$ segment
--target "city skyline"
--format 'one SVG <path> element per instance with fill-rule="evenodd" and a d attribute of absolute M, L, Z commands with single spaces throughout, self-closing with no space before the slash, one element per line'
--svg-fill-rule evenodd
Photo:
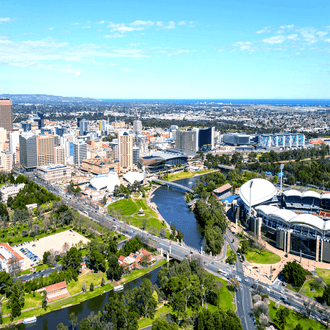
<path fill-rule="evenodd" d="M 171 1 L 161 4 L 148 1 L 136 3 L 132 1 L 114 2 L 98 1 L 92 5 L 86 1 L 67 3 L 61 1 L 45 6 L 40 1 L 5 3 L 0 14 L 0 62 L 2 73 L 0 80 L 0 93 L 21 94 L 46 94 L 114 99 L 132 99 L 136 98 L 157 99 L 189 98 L 210 99 L 252 98 L 328 99 L 329 82 L 330 23 L 327 16 L 330 6 L 326 1 L 316 1 L 312 3 L 301 1 L 278 1 L 276 5 L 266 4 L 260 0 L 252 2 L 240 1 L 233 2 L 219 1 L 190 2 L 185 1 Z"/>

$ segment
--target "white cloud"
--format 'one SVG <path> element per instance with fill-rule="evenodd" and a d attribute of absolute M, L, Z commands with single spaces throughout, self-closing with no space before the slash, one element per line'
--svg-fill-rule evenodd
<path fill-rule="evenodd" d="M 292 34 L 290 35 L 289 36 L 288 34 L 287 39 L 293 40 L 297 40 L 298 38 L 298 34 Z"/>
<path fill-rule="evenodd" d="M 105 22 L 105 20 L 101 20 L 100 22 L 97 22 L 97 24 L 104 24 Z"/>
<path fill-rule="evenodd" d="M 286 37 L 281 35 L 279 36 L 274 36 L 264 39 L 263 40 L 264 43 L 273 44 L 279 44 L 285 41 L 286 39 Z"/>
<path fill-rule="evenodd" d="M 80 28 L 84 29 L 88 29 L 92 27 L 90 26 L 83 26 Z"/>
<path fill-rule="evenodd" d="M 187 22 L 185 21 L 180 21 L 179 20 L 178 25 L 186 25 Z"/>
<path fill-rule="evenodd" d="M 0 23 L 9 22 L 16 20 L 15 19 L 8 17 L 0 17 Z"/>
<path fill-rule="evenodd" d="M 160 27 L 164 25 L 162 21 L 157 21 L 156 24 L 156 26 Z"/>
<path fill-rule="evenodd" d="M 330 38 L 324 40 L 325 42 L 329 42 L 330 44 Z"/>
<path fill-rule="evenodd" d="M 143 26 L 148 27 L 154 25 L 154 22 L 150 21 L 147 21 L 137 20 L 129 24 L 131 26 Z"/>
<path fill-rule="evenodd" d="M 175 23 L 174 21 L 169 21 L 167 26 L 164 26 L 165 29 L 175 29 L 176 28 Z"/>
<path fill-rule="evenodd" d="M 316 33 L 319 37 L 323 38 L 321 37 L 323 37 L 329 34 L 327 33 L 329 32 L 319 31 Z"/>
<path fill-rule="evenodd" d="M 178 55 L 184 53 L 188 53 L 191 51 L 187 50 L 178 50 L 178 51 L 168 54 L 168 56 Z"/>
<path fill-rule="evenodd" d="M 256 32 L 258 34 L 267 33 L 271 32 L 271 28 L 269 25 L 268 27 L 264 27 L 264 28 Z"/>
<path fill-rule="evenodd" d="M 294 25 L 292 24 L 290 25 L 284 25 L 280 26 L 280 29 L 284 30 L 285 29 L 290 29 L 294 27 Z"/>
<path fill-rule="evenodd" d="M 54 27 L 50 27 L 49 30 L 54 30 Z"/>
<path fill-rule="evenodd" d="M 126 36 L 124 34 L 114 33 L 115 34 L 108 35 L 104 35 L 105 38 L 121 38 Z"/>
<path fill-rule="evenodd" d="M 248 41 L 240 42 L 241 41 L 237 42 L 233 45 L 236 46 L 241 46 L 252 45 L 252 42 Z"/>

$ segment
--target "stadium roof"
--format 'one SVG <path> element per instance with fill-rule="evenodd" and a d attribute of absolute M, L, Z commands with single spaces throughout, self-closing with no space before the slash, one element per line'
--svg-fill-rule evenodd
<path fill-rule="evenodd" d="M 139 182 L 143 181 L 143 180 L 145 176 L 143 173 L 135 172 L 128 172 L 124 174 L 124 179 L 128 181 L 131 185 L 132 184 L 136 181 Z"/>
<path fill-rule="evenodd" d="M 284 192 L 284 194 L 286 197 L 293 196 L 297 196 L 302 197 L 302 193 L 300 191 L 293 189 L 289 190 L 288 190 Z"/>
<path fill-rule="evenodd" d="M 120 181 L 116 172 L 112 171 L 111 171 L 107 174 L 102 174 L 98 175 L 90 181 L 90 183 L 91 187 L 97 190 L 106 189 L 108 189 L 109 192 L 113 192 L 116 185 L 120 186 Z"/>
<path fill-rule="evenodd" d="M 320 194 L 314 191 L 305 191 L 302 195 L 302 197 L 311 197 L 320 199 Z"/>
<path fill-rule="evenodd" d="M 257 205 L 272 199 L 276 194 L 276 189 L 274 185 L 270 182 L 265 179 L 258 178 L 250 180 L 240 187 L 239 192 L 240 197 L 246 205 L 250 206 L 250 192 L 251 194 L 251 206 Z M 250 187 L 252 181 L 252 189 Z"/>

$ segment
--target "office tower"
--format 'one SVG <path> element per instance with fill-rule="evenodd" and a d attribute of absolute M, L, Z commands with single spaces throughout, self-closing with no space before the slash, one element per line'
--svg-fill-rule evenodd
<path fill-rule="evenodd" d="M 142 122 L 140 120 L 137 120 L 133 121 L 133 133 L 136 134 L 140 134 L 142 131 Z"/>
<path fill-rule="evenodd" d="M 20 164 L 23 166 L 27 169 L 31 169 L 37 167 L 38 163 L 37 150 L 37 140 L 36 136 L 32 133 L 23 133 L 23 134 L 19 136 L 20 160 Z"/>
<path fill-rule="evenodd" d="M 38 116 L 40 120 L 38 121 L 39 125 L 39 129 L 43 127 L 44 127 L 44 114 L 41 112 L 37 112 L 37 116 Z"/>
<path fill-rule="evenodd" d="M 140 151 L 138 147 L 133 147 L 133 164 L 136 165 L 138 164 L 138 161 L 140 153 L 139 153 Z"/>
<path fill-rule="evenodd" d="M 60 146 L 60 136 L 58 135 L 54 135 L 54 146 Z"/>
<path fill-rule="evenodd" d="M 136 135 L 134 138 L 134 145 L 139 148 L 139 152 L 141 156 L 146 155 L 148 152 L 148 137 L 143 135 Z"/>
<path fill-rule="evenodd" d="M 7 151 L 1 151 L 0 156 L 1 160 L 1 164 L 2 170 L 6 172 L 10 172 L 12 170 L 13 162 L 13 156 L 11 152 Z"/>
<path fill-rule="evenodd" d="M 16 152 L 16 148 L 19 144 L 19 138 L 20 132 L 18 131 L 12 131 L 9 136 L 10 140 L 10 152 L 14 155 Z"/>
<path fill-rule="evenodd" d="M 7 139 L 7 133 L 6 129 L 5 129 L 2 127 L 0 127 L 0 152 L 4 150 L 5 143 Z"/>
<path fill-rule="evenodd" d="M 215 127 L 212 127 L 204 129 L 199 129 L 198 136 L 198 144 L 199 150 L 213 150 L 214 148 L 214 137 Z"/>
<path fill-rule="evenodd" d="M 87 144 L 83 142 L 77 142 L 73 144 L 74 150 L 74 164 L 80 166 L 82 162 L 83 159 L 87 159 Z"/>
<path fill-rule="evenodd" d="M 80 122 L 84 119 L 82 117 L 78 117 L 77 120 L 77 127 L 80 128 Z"/>
<path fill-rule="evenodd" d="M 100 120 L 99 123 L 99 129 L 101 132 L 105 132 L 106 130 L 106 124 L 107 124 L 106 120 Z"/>
<path fill-rule="evenodd" d="M 8 99 L 0 99 L 0 127 L 2 127 L 8 131 L 6 132 L 8 132 L 12 131 L 13 125 L 12 103 L 12 101 Z"/>
<path fill-rule="evenodd" d="M 65 149 L 62 147 L 57 146 L 57 147 L 54 148 L 55 152 L 55 164 L 61 164 L 65 165 L 66 164 L 65 157 Z"/>
<path fill-rule="evenodd" d="M 127 132 L 123 132 L 125 133 L 120 132 L 118 136 L 119 153 L 119 157 L 120 167 L 125 168 L 131 169 L 133 166 L 133 136 L 128 134 Z"/>
<path fill-rule="evenodd" d="M 80 132 L 80 136 L 84 135 L 88 133 L 90 129 L 89 128 L 89 122 L 85 120 L 81 120 L 80 123 L 80 128 L 79 126 Z"/>
<path fill-rule="evenodd" d="M 54 141 L 54 136 L 52 135 L 40 135 L 38 136 L 37 137 L 37 148 L 38 166 L 53 164 L 54 164 L 54 146 L 55 148 Z"/>
<path fill-rule="evenodd" d="M 25 122 L 27 121 L 23 121 L 20 123 L 23 130 L 25 132 L 31 131 L 31 123 Z"/>
<path fill-rule="evenodd" d="M 192 130 L 183 131 L 181 130 L 176 130 L 176 140 L 175 144 L 177 149 L 184 150 L 195 152 L 199 151 L 198 150 L 198 129 L 194 129 Z"/>

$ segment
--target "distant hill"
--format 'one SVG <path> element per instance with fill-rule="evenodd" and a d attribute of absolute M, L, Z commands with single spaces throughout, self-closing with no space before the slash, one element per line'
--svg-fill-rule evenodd
<path fill-rule="evenodd" d="M 91 98 L 73 97 L 67 97 L 50 95 L 42 94 L 0 94 L 0 98 L 8 98 L 12 100 L 14 104 L 22 103 L 41 104 L 45 104 L 50 103 L 48 104 L 61 103 L 83 103 L 87 104 L 94 103 L 101 103 L 102 101 L 95 99 Z"/>

